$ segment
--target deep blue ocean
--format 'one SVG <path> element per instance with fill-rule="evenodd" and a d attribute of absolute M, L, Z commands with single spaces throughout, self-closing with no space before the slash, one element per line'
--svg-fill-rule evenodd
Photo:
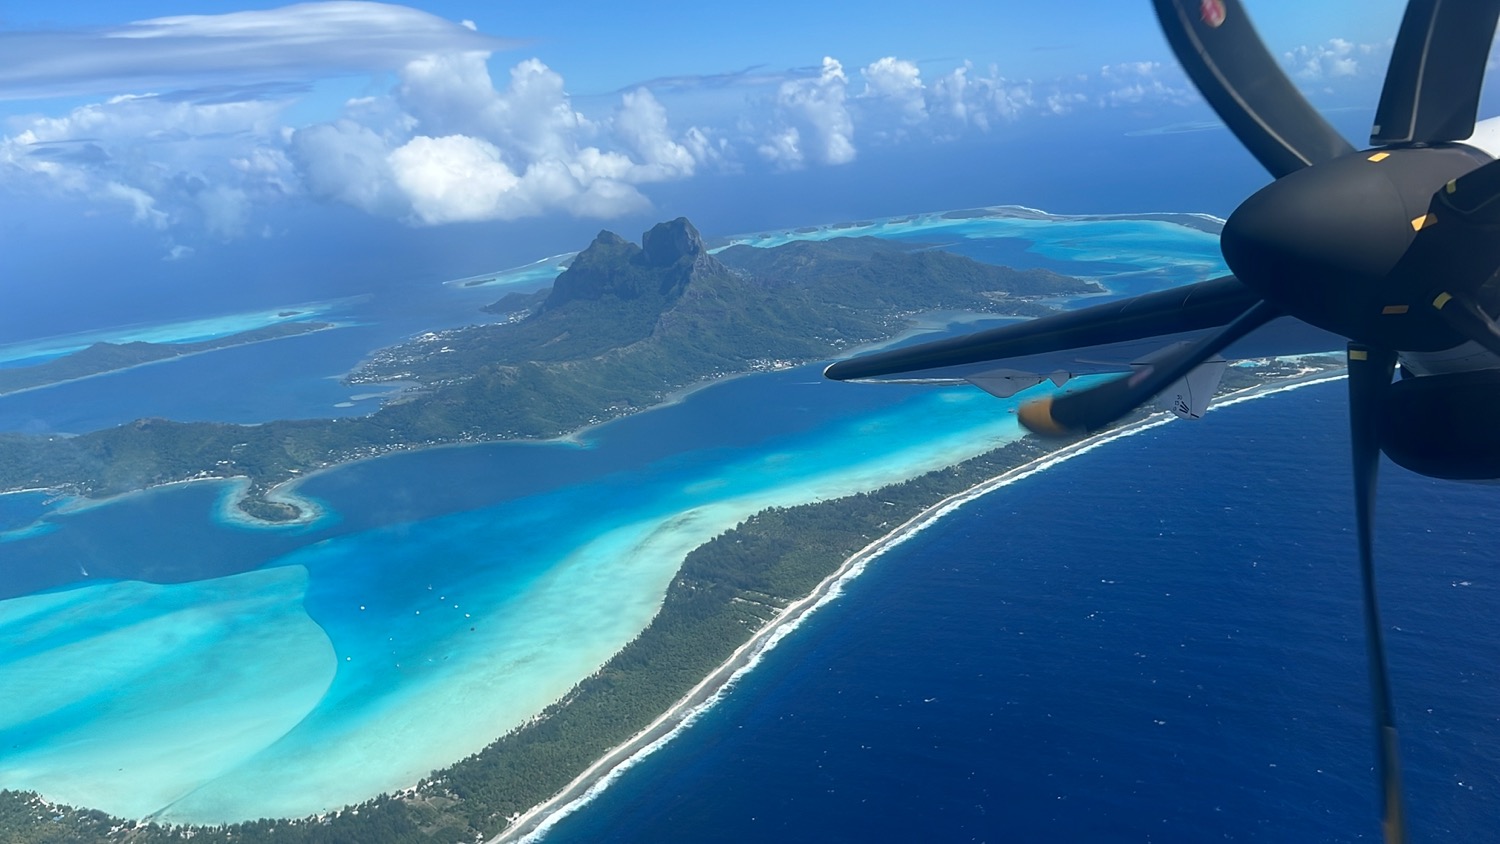
<path fill-rule="evenodd" d="M 1380 841 L 1350 503 L 1344 387 L 1339 381 L 1227 408 L 1198 423 L 1176 423 L 1111 444 L 972 502 L 882 557 L 802 626 L 685 733 L 626 772 L 596 799 L 552 828 L 546 842 L 785 841 Z M 1496 584 L 1495 488 L 1430 481 L 1385 464 L 1377 551 L 1413 841 L 1494 841 L 1500 822 L 1500 592 Z"/>
<path fill-rule="evenodd" d="M 1114 443 L 971 503 L 885 555 L 777 647 L 722 703 L 550 833 L 547 841 L 1378 841 L 1341 383 L 1255 401 Z M 0 691 L 0 726 L 26 738 L 79 804 L 155 808 L 177 796 L 131 793 L 176 774 L 191 785 L 240 764 L 218 794 L 253 803 L 259 785 L 314 792 L 291 777 L 315 770 L 336 782 L 396 756 L 382 745 L 362 759 L 325 715 L 346 707 L 374 740 L 423 744 L 432 716 L 412 717 L 406 733 L 377 720 L 391 711 L 466 713 L 452 701 L 510 639 L 496 632 L 480 649 L 464 633 L 429 632 L 432 581 L 491 613 L 500 626 L 509 585 L 488 582 L 508 561 L 591 537 L 531 528 L 516 514 L 600 513 L 611 496 L 636 508 L 604 522 L 675 517 L 739 484 L 761 496 L 848 458 L 895 464 L 896 450 L 931 435 L 908 420 L 934 418 L 931 403 L 911 390 L 826 384 L 811 368 L 739 380 L 697 393 L 685 404 L 604 425 L 578 445 L 498 445 L 394 455 L 314 476 L 300 490 L 327 506 L 328 517 L 310 526 L 266 529 L 222 519 L 223 484 L 179 486 L 75 511 L 44 493 L 0 496 L 0 598 L 73 605 L 58 629 L 87 641 L 41 640 L 62 666 L 41 670 L 19 658 L 0 667 L 43 688 L 78 689 L 66 724 L 28 694 Z M 3 342 L 320 302 L 339 329 L 174 361 L 0 399 L 0 430 L 80 432 L 145 416 L 243 421 L 369 413 L 381 392 L 337 380 L 371 350 L 421 331 L 472 322 L 501 289 L 437 285 L 582 246 L 601 224 L 588 220 L 410 229 L 334 209 L 305 209 L 274 249 L 252 242 L 200 246 L 197 263 L 163 263 L 158 245 L 122 223 L 56 234 L 16 228 L 14 241 L 40 247 L 0 255 L 9 277 L 47 280 L 17 291 L 0 323 Z M 1188 209 L 1225 215 L 1266 177 L 1223 130 L 1154 135 L 1113 115 L 1104 126 L 1061 123 L 1025 139 L 999 132 L 982 147 L 920 157 L 871 145 L 853 166 L 754 179 L 727 173 L 659 187 L 651 216 L 608 223 L 629 238 L 658 220 L 686 213 L 709 236 L 1012 202 L 1070 214 Z M 1494 488 L 1430 482 L 1387 466 L 1377 545 L 1414 840 L 1500 840 L 1500 633 L 1496 629 Z M 978 259 L 1104 276 L 1121 292 L 1215 275 L 1216 249 L 1157 233 L 1124 258 L 1031 250 L 1023 238 L 943 243 Z M 191 736 L 242 722 L 262 731 L 196 759 Z M 310 737 L 258 768 L 254 753 L 307 724 Z M 279 809 L 208 802 L 195 811 L 232 819 Z M 391 774 L 355 797 L 405 786 L 425 769 Z M 1101 226 L 1075 239 L 1084 252 L 1114 249 Z M 953 408 L 952 431 L 1001 409 Z M 99 763 L 114 758 L 156 766 L 157 778 Z M 150 647 L 109 634 L 157 635 Z M 775 459 L 804 463 L 777 477 Z M 25 703 L 39 714 L 5 723 Z M 91 680 L 91 669 L 135 671 Z"/>

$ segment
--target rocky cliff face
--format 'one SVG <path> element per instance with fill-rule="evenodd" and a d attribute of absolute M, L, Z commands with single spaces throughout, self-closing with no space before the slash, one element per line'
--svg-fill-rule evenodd
<path fill-rule="evenodd" d="M 635 299 L 651 296 L 662 297 L 666 306 L 677 299 L 696 280 L 711 275 L 728 275 L 728 270 L 708 253 L 699 232 L 687 219 L 682 217 L 656 225 L 642 236 L 642 247 L 629 243 L 613 232 L 602 231 L 557 279 L 542 309 L 551 310 L 576 300 Z"/>

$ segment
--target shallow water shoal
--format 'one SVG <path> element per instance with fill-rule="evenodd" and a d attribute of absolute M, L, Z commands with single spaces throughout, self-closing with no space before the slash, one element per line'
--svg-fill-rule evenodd
<path fill-rule="evenodd" d="M 252 530 L 214 517 L 220 489 L 158 490 L 85 511 L 43 517 L 50 530 L 8 543 L 19 565 L 50 566 L 76 581 L 71 567 L 89 562 L 83 577 L 166 577 L 185 581 L 182 590 L 244 588 L 235 571 L 307 570 L 304 607 L 319 629 L 306 635 L 331 650 L 336 672 L 314 704 L 278 735 L 235 743 L 233 758 L 218 767 L 155 771 L 163 785 L 149 795 L 131 795 L 122 771 L 100 773 L 95 788 L 104 797 L 77 801 L 124 814 L 162 811 L 164 820 L 207 822 L 315 812 L 409 785 L 428 771 L 472 752 L 559 696 L 646 626 L 686 551 L 756 511 L 869 489 L 986 451 L 1016 434 L 1005 404 L 975 391 L 927 392 L 904 387 L 860 388 L 822 382 L 812 367 L 725 383 L 693 394 L 683 403 L 592 430 L 581 444 L 473 446 L 396 455 L 323 473 L 299 489 L 326 504 L 327 521 L 294 529 Z M 154 741 L 151 729 L 126 737 L 84 712 L 65 726 L 81 745 L 126 746 Z M 109 699 L 117 680 L 64 649 L 55 661 L 77 681 L 73 694 Z M 28 770 L 2 784 L 22 788 L 71 769 L 67 751 L 37 744 Z M 1136 253 L 1112 253 L 1094 268 L 1115 278 L 1161 264 L 1161 244 L 1139 242 Z M 971 220 L 945 220 L 930 226 L 978 249 L 997 232 Z M 170 711 L 178 702 L 146 688 L 137 706 Z M 275 674 L 275 653 L 251 654 L 240 667 Z M 1203 250 L 1198 237 L 1183 242 L 1195 268 Z M 1074 259 L 1049 257 L 1039 248 L 1032 258 L 1040 264 Z M 103 595 L 91 586 L 61 594 Z M 138 392 L 150 396 L 150 369 Z M 1046 228 L 1063 240 L 1080 235 Z"/>

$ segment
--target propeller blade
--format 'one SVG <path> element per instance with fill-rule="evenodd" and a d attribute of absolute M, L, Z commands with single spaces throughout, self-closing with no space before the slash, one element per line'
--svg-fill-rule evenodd
<path fill-rule="evenodd" d="M 839 381 L 898 374 L 1106 344 L 1221 326 L 1258 301 L 1260 296 L 1233 277 L 1229 276 L 1162 291 L 957 337 L 861 356 L 832 364 L 824 371 L 827 378 Z"/>
<path fill-rule="evenodd" d="M 1239 0 L 1153 0 L 1158 19 L 1176 57 L 1201 93 L 1248 151 L 1277 179 L 1301 168 L 1353 152 L 1353 147 L 1302 97 L 1261 41 Z"/>
<path fill-rule="evenodd" d="M 1464 140 L 1473 134 L 1484 72 L 1500 14 L 1500 0 L 1409 0 L 1396 41 L 1369 140 L 1373 146 L 1418 143 L 1433 143 Z"/>
<path fill-rule="evenodd" d="M 1350 406 L 1350 423 L 1364 622 L 1376 732 L 1376 746 L 1381 789 L 1382 825 L 1386 844 L 1401 844 L 1407 840 L 1401 794 L 1397 736 L 1374 577 L 1372 540 L 1375 497 L 1379 462 L 1380 413 L 1383 396 L 1390 386 L 1396 356 L 1394 352 L 1351 343 L 1348 348 L 1348 379 Z"/>
<path fill-rule="evenodd" d="M 1188 374 L 1207 360 L 1250 332 L 1280 315 L 1280 311 L 1268 302 L 1260 301 L 1219 331 L 1166 354 L 1135 372 L 1082 391 L 1037 400 L 1023 405 L 1017 412 L 1018 418 L 1027 429 L 1042 436 L 1061 437 L 1097 430 L 1111 424 Z"/>

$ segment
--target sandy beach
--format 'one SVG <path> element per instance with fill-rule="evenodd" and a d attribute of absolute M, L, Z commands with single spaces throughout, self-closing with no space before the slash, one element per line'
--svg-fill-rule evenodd
<path fill-rule="evenodd" d="M 786 607 L 774 620 L 763 627 L 687 694 L 643 730 L 596 761 L 557 794 L 516 817 L 505 831 L 488 840 L 487 844 L 538 840 L 556 822 L 582 807 L 632 764 L 671 740 L 731 688 L 737 679 L 756 665 L 764 654 L 793 631 L 808 615 L 841 593 L 843 584 L 860 574 L 869 562 L 969 501 L 1110 443 L 1175 421 L 1169 413 L 1157 413 L 1138 421 L 1073 443 L 941 500 L 851 555 L 808 595 Z M 1216 400 L 1210 410 L 1342 378 L 1344 372 L 1324 370 L 1305 374 L 1231 393 Z"/>

